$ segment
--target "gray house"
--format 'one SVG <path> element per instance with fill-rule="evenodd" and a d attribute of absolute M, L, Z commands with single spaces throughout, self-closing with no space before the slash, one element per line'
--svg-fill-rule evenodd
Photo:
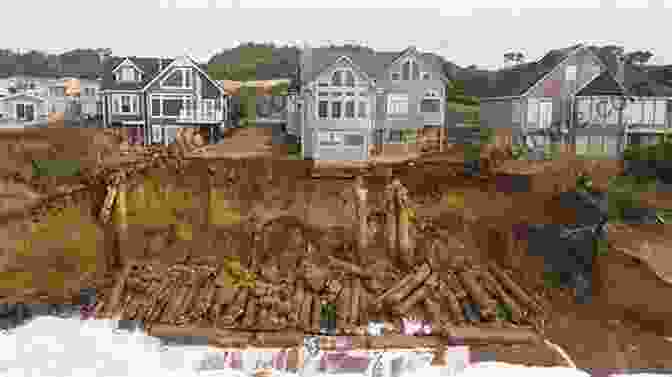
<path fill-rule="evenodd" d="M 382 145 L 398 145 L 406 142 L 404 135 L 411 139 L 418 131 L 428 127 L 443 127 L 445 120 L 445 90 L 448 80 L 442 72 L 442 59 L 434 54 L 422 53 L 411 47 L 401 52 L 376 52 L 367 48 L 332 47 L 328 48 L 305 48 L 301 54 L 299 80 L 296 94 L 291 100 L 288 130 L 301 138 L 303 158 L 327 160 L 366 160 L 374 150 L 385 150 Z"/>
<path fill-rule="evenodd" d="M 485 127 L 500 128 L 510 127 L 513 131 L 514 143 L 525 143 L 534 148 L 542 148 L 553 142 L 565 142 L 576 143 L 577 153 L 595 153 L 615 156 L 620 153 L 625 142 L 649 142 L 648 136 L 657 135 L 670 126 L 670 115 L 669 100 L 672 95 L 666 86 L 651 81 L 644 72 L 618 58 L 604 49 L 582 45 L 577 45 L 568 48 L 550 51 L 538 61 L 520 65 L 499 72 L 491 83 L 489 96 L 481 98 L 480 122 Z"/>

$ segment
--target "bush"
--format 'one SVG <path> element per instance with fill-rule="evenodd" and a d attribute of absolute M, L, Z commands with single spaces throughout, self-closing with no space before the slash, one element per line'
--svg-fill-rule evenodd
<path fill-rule="evenodd" d="M 37 177 L 52 176 L 64 177 L 65 176 L 69 177 L 73 176 L 77 176 L 81 174 L 81 166 L 79 161 L 75 160 L 33 160 L 32 162 L 34 174 Z"/>

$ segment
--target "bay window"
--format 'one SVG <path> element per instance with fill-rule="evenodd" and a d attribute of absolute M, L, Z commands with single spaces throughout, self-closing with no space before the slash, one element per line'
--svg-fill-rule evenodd
<path fill-rule="evenodd" d="M 367 118 L 368 114 L 366 102 L 368 87 L 357 82 L 355 72 L 349 69 L 338 69 L 322 80 L 329 80 L 327 81 L 318 81 L 316 115 L 317 119 L 345 119 L 350 120 Z"/>

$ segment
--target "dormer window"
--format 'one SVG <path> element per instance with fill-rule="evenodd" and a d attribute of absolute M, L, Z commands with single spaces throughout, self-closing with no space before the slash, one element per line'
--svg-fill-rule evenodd
<path fill-rule="evenodd" d="M 142 70 L 137 67 L 130 59 L 125 59 L 113 72 L 115 81 L 126 82 L 140 82 L 143 78 L 143 74 Z"/>
<path fill-rule="evenodd" d="M 141 77 L 141 75 L 138 71 L 131 67 L 121 67 L 123 68 L 119 69 L 115 75 L 117 81 L 134 82 L 140 81 Z"/>
<path fill-rule="evenodd" d="M 398 72 L 395 72 L 391 73 L 391 80 L 394 81 L 399 81 L 400 79 L 400 73 Z"/>
<path fill-rule="evenodd" d="M 430 74 L 426 72 L 423 72 L 422 75 L 422 80 L 430 80 Z"/>

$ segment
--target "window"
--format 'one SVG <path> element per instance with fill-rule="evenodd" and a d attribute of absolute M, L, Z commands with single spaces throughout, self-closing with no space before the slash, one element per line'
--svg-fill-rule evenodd
<path fill-rule="evenodd" d="M 403 138 L 402 136 L 403 132 L 400 130 L 390 130 L 389 133 L 388 138 L 388 142 L 393 143 L 401 143 Z"/>
<path fill-rule="evenodd" d="M 364 139 L 363 135 L 355 134 L 345 134 L 344 137 L 344 142 L 345 146 L 360 146 L 364 144 Z"/>
<path fill-rule="evenodd" d="M 399 81 L 400 79 L 400 73 L 398 72 L 395 72 L 391 73 L 391 80 L 394 81 Z"/>
<path fill-rule="evenodd" d="M 426 113 L 440 113 L 441 111 L 441 100 L 437 98 L 426 98 L 421 101 L 420 110 L 421 112 Z"/>
<path fill-rule="evenodd" d="M 654 106 L 655 102 L 653 101 L 648 101 L 648 100 L 644 102 L 644 116 L 643 123 L 648 124 L 649 124 L 653 123 L 654 111 Z"/>
<path fill-rule="evenodd" d="M 119 113 L 120 111 L 120 100 L 118 97 L 114 97 L 113 100 L 113 109 L 114 113 Z"/>
<path fill-rule="evenodd" d="M 667 105 L 665 100 L 657 100 L 655 104 L 655 109 L 654 124 L 657 125 L 664 125 L 665 123 L 665 117 L 666 107 Z"/>
<path fill-rule="evenodd" d="M 341 133 L 333 132 L 319 132 L 319 142 L 321 146 L 338 146 L 343 144 L 343 136 Z"/>
<path fill-rule="evenodd" d="M 328 101 L 319 101 L 318 108 L 318 115 L 320 119 L 324 119 L 328 118 Z"/>
<path fill-rule="evenodd" d="M 178 88 L 190 88 L 192 83 L 191 82 L 191 69 L 187 68 L 175 68 L 161 83 L 161 87 Z"/>
<path fill-rule="evenodd" d="M 163 104 L 162 108 L 164 116 L 178 116 L 184 101 L 180 98 L 163 98 Z"/>
<path fill-rule="evenodd" d="M 527 107 L 528 105 L 528 110 L 527 123 L 530 124 L 537 125 L 539 121 L 539 100 L 529 99 L 528 102 Z"/>
<path fill-rule="evenodd" d="M 151 106 L 152 108 L 152 116 L 161 116 L 161 100 L 158 98 L 152 98 Z"/>
<path fill-rule="evenodd" d="M 422 75 L 422 79 L 425 80 L 430 80 L 430 74 L 426 72 L 423 72 Z"/>
<path fill-rule="evenodd" d="M 569 65 L 566 67 L 565 74 L 565 80 L 568 81 L 576 81 L 577 67 L 576 65 Z"/>
<path fill-rule="evenodd" d="M 334 86 L 338 87 L 342 86 L 342 71 L 335 71 L 332 76 L 332 80 L 331 85 Z"/>
<path fill-rule="evenodd" d="M 353 72 L 348 70 L 349 71 L 345 71 L 345 86 L 348 87 L 354 87 L 355 85 L 355 78 Z"/>
<path fill-rule="evenodd" d="M 128 96 L 121 96 L 121 112 L 124 113 L 130 113 L 131 111 L 131 104 L 130 97 Z"/>
<path fill-rule="evenodd" d="M 419 80 L 420 76 L 418 63 L 414 61 L 411 62 L 412 74 L 412 79 L 415 80 Z"/>
<path fill-rule="evenodd" d="M 16 107 L 16 118 L 19 119 L 24 119 L 25 117 L 25 105 L 23 104 L 17 104 Z"/>
<path fill-rule="evenodd" d="M 353 101 L 347 101 L 345 104 L 345 118 L 351 119 L 355 118 L 355 102 Z"/>
<path fill-rule="evenodd" d="M 121 75 L 121 81 L 135 81 L 139 78 L 138 73 L 134 68 L 130 67 L 123 67 L 120 69 Z"/>
<path fill-rule="evenodd" d="M 358 118 L 363 119 L 367 118 L 368 117 L 367 108 L 367 102 L 365 101 L 359 101 L 358 116 Z"/>
<path fill-rule="evenodd" d="M 390 95 L 388 98 L 388 114 L 408 114 L 408 95 Z"/>
<path fill-rule="evenodd" d="M 402 79 L 405 80 L 409 80 L 410 78 L 410 61 L 406 61 L 402 66 Z"/>
<path fill-rule="evenodd" d="M 335 101 L 333 102 L 331 102 L 331 118 L 335 119 L 339 119 L 341 116 L 341 102 Z"/>
<path fill-rule="evenodd" d="M 162 134 L 162 129 L 160 125 L 152 125 L 152 141 L 153 143 L 157 143 L 161 142 Z"/>

